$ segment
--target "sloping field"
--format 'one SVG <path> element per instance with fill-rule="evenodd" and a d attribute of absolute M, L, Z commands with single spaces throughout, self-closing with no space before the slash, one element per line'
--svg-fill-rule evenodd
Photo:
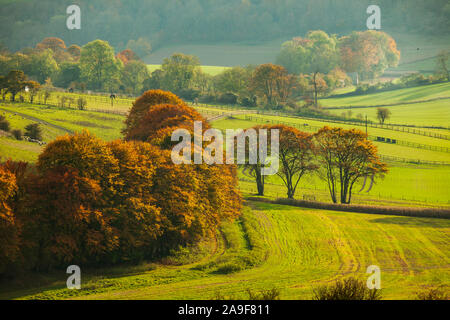
<path fill-rule="evenodd" d="M 327 99 L 321 99 L 320 102 L 325 108 L 334 107 L 367 106 L 388 105 L 418 101 L 422 101 L 446 97 L 450 99 L 450 83 L 443 83 L 439 84 L 436 84 L 410 88 L 401 89 L 377 93 L 372 94 L 348 97 L 339 97 Z"/>
<path fill-rule="evenodd" d="M 311 299 L 313 287 L 344 277 L 355 276 L 366 280 L 366 267 L 377 264 L 381 269 L 381 280 L 384 299 L 415 299 L 415 292 L 428 286 L 449 285 L 450 275 L 450 220 L 373 215 L 306 209 L 259 203 L 248 203 L 252 209 L 245 212 L 242 221 L 224 229 L 223 240 L 218 240 L 208 255 L 199 262 L 180 266 L 170 266 L 159 264 L 148 266 L 146 270 L 132 271 L 110 275 L 97 272 L 95 276 L 86 272 L 82 279 L 82 290 L 69 290 L 64 288 L 65 276 L 62 271 L 57 281 L 51 286 L 7 293 L 3 290 L 2 298 L 39 299 L 214 299 L 218 293 L 235 298 L 247 298 L 246 289 L 259 290 L 276 288 L 280 290 L 282 299 Z M 244 257 L 257 257 L 253 266 L 247 263 L 241 271 L 237 266 L 243 265 Z M 228 265 L 236 268 L 222 268 Z"/>
<path fill-rule="evenodd" d="M 428 102 L 413 104 L 408 104 L 385 107 L 391 111 L 390 117 L 386 122 L 386 124 L 394 123 L 392 124 L 412 125 L 422 127 L 432 127 L 436 126 L 444 128 L 450 128 L 450 99 L 439 100 Z M 367 115 L 370 121 L 377 122 L 377 108 L 357 108 L 351 109 L 354 115 L 358 114 Z M 341 109 L 339 110 L 331 110 L 329 111 L 334 114 L 339 115 L 344 111 Z M 450 133 L 448 130 L 446 134 Z"/>
<path fill-rule="evenodd" d="M 228 69 L 230 67 L 214 66 L 208 66 L 205 65 L 201 66 L 202 71 L 206 74 L 213 76 L 217 75 Z M 159 64 L 149 64 L 148 67 L 149 71 L 152 72 L 156 70 L 161 68 L 161 65 Z"/>

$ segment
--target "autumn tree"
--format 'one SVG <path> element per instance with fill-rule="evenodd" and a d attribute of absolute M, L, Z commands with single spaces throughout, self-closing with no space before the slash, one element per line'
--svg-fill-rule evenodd
<path fill-rule="evenodd" d="M 62 39 L 54 37 L 48 37 L 50 38 L 46 38 L 36 45 L 36 50 L 39 52 L 45 51 L 49 49 L 52 51 L 52 55 L 56 61 L 60 63 L 67 60 L 71 57 L 69 53 L 67 52 L 67 48 L 65 43 Z"/>
<path fill-rule="evenodd" d="M 176 142 L 171 141 L 172 133 L 178 129 L 187 129 L 191 134 L 191 144 L 193 144 L 193 134 L 194 121 L 202 122 L 203 132 L 210 127 L 205 119 L 194 109 L 186 106 L 179 98 L 172 94 L 161 91 L 149 91 L 136 101 L 135 105 L 136 109 L 134 125 L 127 132 L 126 140 L 133 140 L 146 141 L 159 148 L 162 157 L 157 167 L 153 184 L 153 192 L 157 205 L 161 210 L 164 231 L 157 247 L 158 251 L 163 253 L 179 245 L 185 245 L 196 241 L 205 236 L 211 236 L 214 231 L 223 220 L 236 218 L 240 213 L 241 207 L 241 197 L 237 187 L 237 177 L 235 165 L 206 164 L 206 163 L 194 165 L 186 164 L 176 164 L 172 162 L 171 150 Z M 202 152 L 207 145 L 204 141 L 200 150 L 191 149 L 191 153 Z M 177 104 L 153 104 L 164 100 L 170 100 Z"/>
<path fill-rule="evenodd" d="M 154 193 L 154 180 L 158 169 L 165 160 L 158 148 L 146 143 L 134 142 L 115 141 L 108 144 L 108 147 L 118 164 L 119 170 L 113 184 L 114 192 L 111 198 L 108 210 L 112 216 L 111 224 L 115 229 L 120 230 L 118 252 L 114 254 L 119 256 L 122 261 L 141 261 L 146 258 L 150 258 L 157 251 L 155 247 L 163 234 L 166 218 L 161 214 L 161 210 Z"/>
<path fill-rule="evenodd" d="M 337 195 L 340 191 L 340 202 L 344 204 L 350 204 L 352 197 L 352 192 L 355 184 L 363 178 L 370 177 L 373 179 L 380 177 L 387 173 L 387 165 L 381 161 L 377 153 L 377 148 L 371 142 L 367 140 L 366 134 L 356 129 L 347 130 L 340 128 L 323 127 L 314 136 L 317 148 L 317 153 L 321 166 L 321 176 L 327 183 L 328 187 L 333 203 L 337 203 Z"/>
<path fill-rule="evenodd" d="M 137 54 L 133 51 L 130 49 L 126 49 L 117 54 L 116 58 L 120 59 L 123 63 L 126 66 L 129 62 L 134 61 L 141 61 L 141 60 Z"/>
<path fill-rule="evenodd" d="M 19 227 L 18 222 L 12 207 L 12 200 L 18 190 L 17 182 L 15 175 L 2 165 L 0 165 L 0 275 L 1 275 L 10 270 L 19 257 L 20 253 L 19 244 Z"/>
<path fill-rule="evenodd" d="M 273 106 L 280 102 L 286 102 L 291 95 L 293 90 L 297 85 L 297 79 L 294 75 L 289 75 L 284 67 L 272 64 L 263 64 L 256 68 L 252 76 L 250 83 L 250 88 L 266 99 L 268 105 Z"/>
<path fill-rule="evenodd" d="M 71 55 L 73 60 L 76 62 L 78 62 L 80 58 L 81 54 L 81 47 L 77 45 L 70 45 L 72 46 L 68 47 L 67 52 Z"/>
<path fill-rule="evenodd" d="M 174 130 L 182 128 L 187 130 L 192 133 L 194 132 L 194 121 L 200 121 L 204 130 L 208 129 L 209 125 L 203 117 L 193 108 L 183 105 L 176 105 L 162 104 L 153 107 L 142 116 L 134 129 L 129 132 L 126 138 L 128 140 L 146 141 L 161 146 L 174 145 L 170 141 L 171 134 Z"/>
<path fill-rule="evenodd" d="M 345 36 L 339 39 L 339 46 L 341 63 L 341 67 L 347 72 L 355 72 L 357 76 L 357 85 L 360 79 L 371 79 L 379 76 L 389 67 L 393 67 L 397 66 L 400 59 L 400 53 L 397 48 L 395 40 L 387 34 L 381 31 L 368 30 L 363 32 L 352 32 L 349 36 Z"/>
<path fill-rule="evenodd" d="M 280 167 L 277 173 L 287 188 L 287 196 L 289 199 L 293 199 L 301 178 L 307 174 L 317 169 L 317 165 L 314 162 L 314 147 L 312 135 L 300 131 L 294 128 L 281 125 L 274 126 L 267 126 L 268 130 L 279 129 L 279 153 Z"/>
<path fill-rule="evenodd" d="M 23 91 L 28 85 L 33 86 L 35 85 L 35 82 L 31 82 L 27 77 L 22 71 L 12 70 L 14 71 L 10 71 L 3 81 L 4 82 L 5 92 L 11 94 L 11 101 L 14 102 L 15 98 L 18 93 Z"/>
<path fill-rule="evenodd" d="M 135 130 L 143 115 L 153 107 L 157 105 L 165 104 L 178 105 L 186 105 L 183 101 L 174 94 L 170 92 L 159 90 L 149 90 L 142 95 L 134 102 L 125 122 L 126 126 L 122 132 L 125 136 L 126 140 L 133 135 L 129 134 L 134 130 Z"/>
<path fill-rule="evenodd" d="M 387 108 L 377 108 L 377 119 L 379 120 L 380 124 L 384 124 L 386 120 L 388 120 L 389 119 L 391 115 L 391 111 Z"/>

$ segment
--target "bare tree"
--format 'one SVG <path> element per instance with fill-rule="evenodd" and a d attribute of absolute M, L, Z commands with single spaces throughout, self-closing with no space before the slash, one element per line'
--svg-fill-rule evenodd
<path fill-rule="evenodd" d="M 386 120 L 388 120 L 389 119 L 391 115 L 391 111 L 389 109 L 385 108 L 377 108 L 377 119 L 379 120 L 380 124 L 384 124 Z"/>

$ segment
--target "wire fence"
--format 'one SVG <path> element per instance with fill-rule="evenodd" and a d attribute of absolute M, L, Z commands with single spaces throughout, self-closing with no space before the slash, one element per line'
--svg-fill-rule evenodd
<path fill-rule="evenodd" d="M 450 135 L 429 131 L 422 130 L 413 125 L 399 124 L 380 124 L 369 120 L 367 123 L 367 127 L 374 128 L 389 130 L 413 134 L 446 140 L 450 140 Z M 362 120 L 360 121 L 337 119 L 330 119 L 328 118 L 316 117 L 298 116 L 290 114 L 286 114 L 282 112 L 275 112 L 266 110 L 246 109 L 248 111 L 259 114 L 271 116 L 275 116 L 286 117 L 316 121 L 326 122 L 350 125 L 362 126 L 366 126 L 366 122 Z M 201 107 L 206 107 L 219 109 L 224 110 L 242 110 L 238 106 L 226 105 L 209 105 L 205 104 Z M 431 129 L 446 130 L 450 130 L 450 128 L 434 127 L 425 127 Z"/>
<path fill-rule="evenodd" d="M 412 203 L 418 203 L 433 204 L 439 206 L 445 206 L 450 205 L 450 200 L 441 200 L 424 197 L 407 195 L 402 195 L 384 194 L 372 192 L 370 194 L 353 191 L 353 198 L 359 198 L 362 202 L 379 201 L 402 201 Z M 294 196 L 295 199 L 310 201 L 318 201 L 327 202 L 331 201 L 328 192 L 328 190 L 320 188 L 302 187 L 302 190 L 297 190 Z M 274 184 L 265 182 L 265 187 L 269 186 L 277 188 L 277 191 L 270 188 L 265 188 L 264 192 L 264 196 L 276 199 L 281 198 L 287 198 L 287 189 L 285 192 L 282 185 Z M 258 192 L 255 181 L 255 186 L 243 185 L 241 182 L 239 187 L 241 192 L 246 194 L 257 195 Z M 251 182 L 248 180 L 238 179 L 241 181 L 249 183 Z"/>
<path fill-rule="evenodd" d="M 409 147 L 414 148 L 441 152 L 450 153 L 450 148 L 439 146 L 435 146 L 422 144 L 406 141 L 381 137 L 376 136 L 368 135 L 368 139 L 373 141 L 386 143 Z M 296 123 L 284 121 L 265 118 L 260 117 L 252 115 L 245 115 L 245 120 L 255 122 L 277 124 L 281 124 L 297 128 L 305 131 L 316 132 L 323 127 L 318 126 L 314 126 L 306 123 Z M 426 161 L 411 159 L 408 160 L 417 163 L 442 164 L 450 164 L 446 162 L 430 161 Z M 397 158 L 397 160 L 404 159 L 402 158 Z"/>
<path fill-rule="evenodd" d="M 448 135 L 430 131 L 426 131 L 418 129 L 415 127 L 410 125 L 394 124 L 381 124 L 375 123 L 371 121 L 367 121 L 367 127 L 374 128 L 396 131 L 425 136 L 439 139 L 450 140 L 450 135 Z M 319 121 L 349 125 L 366 126 L 366 122 L 362 120 L 360 121 L 329 119 L 289 115 L 292 118 L 296 118 L 309 120 L 314 121 Z M 280 113 L 269 112 L 264 110 L 258 110 L 257 113 L 260 114 L 274 116 L 288 116 Z M 441 129 L 448 130 L 448 128 L 432 127 L 428 127 L 431 129 Z"/>

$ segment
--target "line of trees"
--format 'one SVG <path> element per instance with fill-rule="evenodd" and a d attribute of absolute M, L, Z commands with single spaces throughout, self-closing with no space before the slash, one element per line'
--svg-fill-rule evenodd
<path fill-rule="evenodd" d="M 0 276 L 23 270 L 46 270 L 71 264 L 84 265 L 104 265 L 158 258 L 181 246 L 187 246 L 215 233 L 221 221 L 234 219 L 241 214 L 241 197 L 237 187 L 236 167 L 231 165 L 175 165 L 172 161 L 166 136 L 177 127 L 192 128 L 194 119 L 206 122 L 195 110 L 186 106 L 179 98 L 168 92 L 149 91 L 137 100 L 128 119 L 125 131 L 126 139 L 107 143 L 85 131 L 74 135 L 60 137 L 48 144 L 40 156 L 36 165 L 8 161 L 0 165 Z M 159 120 L 148 124 L 148 118 Z M 147 135 L 132 134 L 145 131 Z"/>
<path fill-rule="evenodd" d="M 302 132 L 295 128 L 282 125 L 266 125 L 253 127 L 254 130 L 265 129 L 269 132 L 273 129 L 278 129 L 280 138 L 279 147 L 280 167 L 277 175 L 286 187 L 288 199 L 293 199 L 302 178 L 315 174 L 326 182 L 333 203 L 351 204 L 354 187 L 360 182 L 364 183 L 363 189 L 368 178 L 374 183 L 376 179 L 381 178 L 388 172 L 387 165 L 381 161 L 377 153 L 377 147 L 367 139 L 366 134 L 356 129 L 348 129 L 324 127 L 314 134 Z M 243 165 L 245 173 L 255 178 L 258 190 L 258 195 L 264 196 L 264 178 L 261 174 L 262 164 L 260 160 L 257 164 L 248 164 Z"/>
<path fill-rule="evenodd" d="M 47 82 L 49 86 L 54 86 L 68 89 L 69 88 L 83 91 L 87 89 L 96 91 L 121 92 L 134 95 L 142 94 L 143 81 L 149 77 L 148 68 L 134 51 L 127 49 L 117 54 L 107 41 L 95 40 L 81 47 L 74 45 L 67 47 L 63 40 L 54 37 L 44 39 L 33 48 L 29 48 L 12 54 L 6 51 L 0 52 L 0 76 L 5 76 L 12 71 L 21 71 L 33 80 L 42 84 Z"/>

